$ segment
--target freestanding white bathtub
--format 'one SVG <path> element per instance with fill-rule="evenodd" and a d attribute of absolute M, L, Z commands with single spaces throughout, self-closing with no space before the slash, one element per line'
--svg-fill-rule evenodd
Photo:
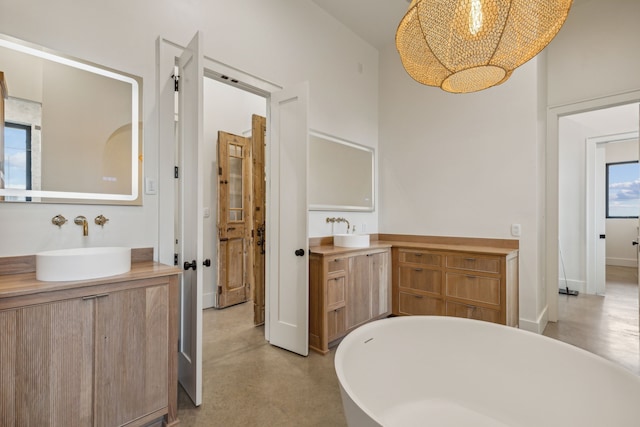
<path fill-rule="evenodd" d="M 346 417 L 350 427 L 391 426 L 485 427 L 490 426 L 534 427 L 606 427 L 640 426 L 640 377 L 600 357 L 573 346 L 534 333 L 481 321 L 438 316 L 410 316 L 379 320 L 358 328 L 345 337 L 336 351 L 335 367 L 339 380 Z"/>

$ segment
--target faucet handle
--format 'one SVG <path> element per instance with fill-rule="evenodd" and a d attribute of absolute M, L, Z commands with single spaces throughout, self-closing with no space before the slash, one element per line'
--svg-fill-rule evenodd
<path fill-rule="evenodd" d="M 109 221 L 109 219 L 105 217 L 105 216 L 101 214 L 102 215 L 97 216 L 94 221 L 94 223 L 103 227 L 105 223 Z"/>
<path fill-rule="evenodd" d="M 67 222 L 67 219 L 63 216 L 61 214 L 57 214 L 59 215 L 54 216 L 51 221 L 52 223 L 60 228 L 61 228 L 61 226 Z"/>

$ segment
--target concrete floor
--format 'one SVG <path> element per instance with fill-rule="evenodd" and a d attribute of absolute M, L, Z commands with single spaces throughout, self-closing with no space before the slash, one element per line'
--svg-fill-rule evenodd
<path fill-rule="evenodd" d="M 204 311 L 203 361 L 203 405 L 195 408 L 184 391 L 180 388 L 178 416 L 183 427 L 210 427 L 257 426 L 300 427 L 304 426 L 333 427 L 346 426 L 337 380 L 333 365 L 335 349 L 325 356 L 312 352 L 308 357 L 302 357 L 270 345 L 264 340 L 264 328 L 252 326 L 252 303 L 247 303 L 221 310 L 208 309 Z M 577 296 L 559 296 L 559 323 L 549 323 L 543 334 L 564 341 L 600 355 L 640 374 L 640 361 L 638 323 L 638 289 L 636 268 L 607 267 L 607 297 L 581 294 Z"/>
<path fill-rule="evenodd" d="M 203 403 L 199 408 L 195 408 L 183 390 L 179 391 L 178 414 L 182 426 L 194 427 L 273 426 L 283 427 L 292 426 L 347 426 L 343 413 L 338 382 L 333 365 L 335 349 L 325 356 L 312 352 L 306 358 L 270 345 L 264 340 L 264 327 L 253 327 L 253 306 L 250 302 L 220 310 L 210 309 L 204 310 L 203 357 Z"/>

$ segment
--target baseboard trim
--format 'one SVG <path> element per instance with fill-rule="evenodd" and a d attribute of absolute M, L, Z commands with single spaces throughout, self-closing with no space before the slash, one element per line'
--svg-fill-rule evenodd
<path fill-rule="evenodd" d="M 636 259 L 613 258 L 612 258 L 607 258 L 606 260 L 606 264 L 609 265 L 613 266 L 632 267 L 636 267 L 636 269 L 638 265 Z"/>
<path fill-rule="evenodd" d="M 215 293 L 204 293 L 203 296 L 203 309 L 211 308 L 215 307 Z"/>
<path fill-rule="evenodd" d="M 530 320 L 521 318 L 519 320 L 519 325 L 520 329 L 539 334 L 542 334 L 548 322 L 548 306 L 546 306 L 541 313 L 535 321 Z"/>

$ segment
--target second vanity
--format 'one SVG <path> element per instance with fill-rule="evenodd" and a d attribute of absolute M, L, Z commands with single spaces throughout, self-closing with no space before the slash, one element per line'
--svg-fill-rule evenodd
<path fill-rule="evenodd" d="M 32 257 L 0 258 L 0 390 L 0 426 L 34 425 L 43 426 L 143 426 L 164 417 L 163 424 L 169 426 L 177 424 L 177 389 L 178 297 L 179 269 L 152 261 L 152 250 L 132 250 L 131 270 L 127 273 L 96 279 L 67 282 L 36 281 Z"/>
<path fill-rule="evenodd" d="M 309 296 L 309 348 L 324 354 L 345 335 L 362 324 L 392 315 L 438 315 L 470 318 L 517 327 L 519 318 L 518 303 L 518 241 L 497 239 L 442 237 L 438 236 L 382 235 L 374 235 L 368 248 L 352 248 L 334 246 L 332 237 L 310 239 Z"/>

